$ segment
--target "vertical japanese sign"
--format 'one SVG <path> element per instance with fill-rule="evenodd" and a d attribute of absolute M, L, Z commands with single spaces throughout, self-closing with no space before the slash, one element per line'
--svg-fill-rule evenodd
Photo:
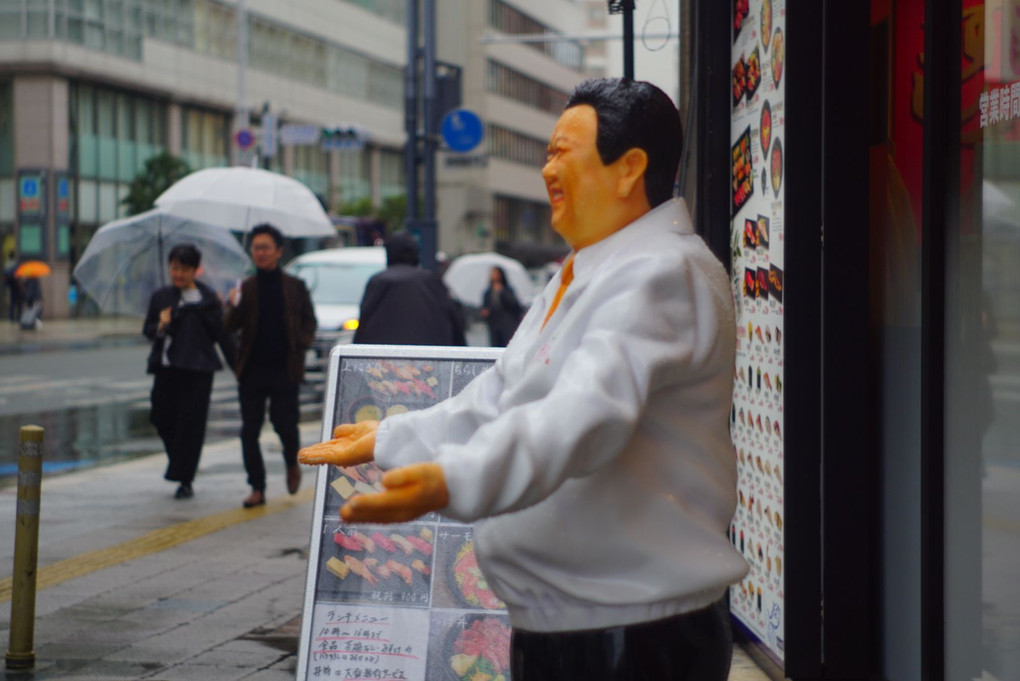
<path fill-rule="evenodd" d="M 351 495 L 379 490 L 382 471 L 372 463 L 353 467 L 326 466 L 320 469 L 317 485 L 301 641 L 299 646 L 297 679 L 399 679 L 415 681 L 487 679 L 491 681 L 509 681 L 509 621 L 503 605 L 488 588 L 474 558 L 472 527 L 431 513 L 413 522 L 394 525 L 349 525 L 340 520 L 337 510 Z M 380 419 L 430 406 L 454 395 L 494 362 L 500 351 L 491 349 L 384 346 L 339 346 L 330 357 L 323 428 L 324 438 L 338 424 Z"/>
<path fill-rule="evenodd" d="M 48 200 L 47 183 L 47 171 L 40 169 L 19 169 L 17 177 L 18 205 L 18 229 L 19 241 L 18 250 L 22 257 L 46 258 L 46 243 L 45 236 Z"/>
<path fill-rule="evenodd" d="M 66 171 L 54 171 L 54 190 L 53 194 L 54 208 L 54 219 L 56 239 L 56 258 L 68 258 L 70 253 L 70 174 Z"/>
<path fill-rule="evenodd" d="M 731 245 L 734 294 L 737 306 L 737 347 L 731 429 L 738 470 L 738 510 L 730 526 L 731 540 L 752 568 L 746 578 L 731 590 L 731 613 L 781 662 L 784 658 L 784 565 L 783 400 L 785 374 L 783 368 L 784 210 L 785 57 L 786 53 L 785 0 L 733 0 L 731 71 Z"/>

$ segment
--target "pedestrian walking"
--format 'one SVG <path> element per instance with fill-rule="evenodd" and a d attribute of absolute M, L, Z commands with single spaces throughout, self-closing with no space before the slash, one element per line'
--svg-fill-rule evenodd
<path fill-rule="evenodd" d="M 18 264 L 15 253 L 12 251 L 7 254 L 4 267 L 4 285 L 8 289 L 9 309 L 9 318 L 12 323 L 19 323 L 22 314 L 23 300 L 23 288 L 22 281 L 14 274 Z"/>
<path fill-rule="evenodd" d="M 242 421 L 241 438 L 243 458 L 251 493 L 243 502 L 244 507 L 249 508 L 265 504 L 266 470 L 259 442 L 268 400 L 270 420 L 281 441 L 286 469 L 286 483 L 289 494 L 295 494 L 300 487 L 301 471 L 296 459 L 299 446 L 299 388 L 304 375 L 305 351 L 311 346 L 317 324 L 309 293 L 302 280 L 284 273 L 279 266 L 283 253 L 284 240 L 280 230 L 265 222 L 250 231 L 250 251 L 257 272 L 230 292 L 225 322 L 228 332 L 240 331 L 237 365 L 238 385 Z"/>
<path fill-rule="evenodd" d="M 490 345 L 494 347 L 506 347 L 521 321 L 523 308 L 512 287 L 508 284 L 505 272 L 501 267 L 495 266 L 490 271 L 490 285 L 483 294 L 481 314 L 489 329 Z"/>
<path fill-rule="evenodd" d="M 418 243 L 409 232 L 397 232 L 386 239 L 387 268 L 376 274 L 368 281 L 361 303 L 358 328 L 352 342 L 359 344 L 394 344 L 417 345 L 466 346 L 463 315 L 439 275 L 419 267 L 420 253 Z"/>
<path fill-rule="evenodd" d="M 743 578 L 749 568 L 726 534 L 737 503 L 737 475 L 729 429 L 736 339 L 732 293 L 727 272 L 695 231 L 684 202 L 671 196 L 683 141 L 679 114 L 667 95 L 649 83 L 600 78 L 578 85 L 553 130 L 543 175 L 552 209 L 551 224 L 573 251 L 530 309 L 513 340 L 494 365 L 453 396 L 428 409 L 337 427 L 332 440 L 301 451 L 301 462 L 346 465 L 374 460 L 384 471 L 382 493 L 354 495 L 340 510 L 345 522 L 404 522 L 432 511 L 473 524 L 474 549 L 490 589 L 506 603 L 513 628 L 511 675 L 515 681 L 563 679 L 726 681 L 733 644 L 724 599 L 727 587 Z"/>
<path fill-rule="evenodd" d="M 162 440 L 169 459 L 164 478 L 180 483 L 174 495 L 175 499 L 190 499 L 193 495 L 193 484 L 203 445 L 214 373 L 224 368 L 214 348 L 217 344 L 228 365 L 234 368 L 236 351 L 233 337 L 224 330 L 222 304 L 215 292 L 195 279 L 202 255 L 194 245 L 178 245 L 171 250 L 168 257 L 169 273 L 172 285 L 158 289 L 151 296 L 143 328 L 143 334 L 153 342 L 147 369 L 153 376 L 150 419 Z"/>

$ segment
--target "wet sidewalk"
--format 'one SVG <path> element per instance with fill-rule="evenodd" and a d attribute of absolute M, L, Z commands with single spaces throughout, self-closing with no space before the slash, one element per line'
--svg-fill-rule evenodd
<path fill-rule="evenodd" d="M 248 493 L 238 440 L 205 446 L 191 501 L 173 500 L 174 485 L 162 479 L 166 458 L 161 452 L 124 462 L 44 477 L 42 485 L 34 640 L 36 667 L 30 672 L 9 672 L 0 665 L 0 678 L 21 681 L 155 679 L 161 681 L 288 681 L 294 679 L 312 522 L 312 492 L 316 471 L 306 468 L 301 491 L 293 496 L 286 494 L 279 440 L 267 425 L 262 440 L 268 474 L 267 505 L 256 509 L 242 509 L 240 502 Z M 22 352 L 129 342 L 128 335 L 141 339 L 139 319 L 100 319 L 51 321 L 35 332 L 0 329 L 0 352 Z M 0 487 L 0 645 L 7 651 L 10 629 L 16 487 Z M 766 681 L 764 673 L 738 647 L 735 651 L 731 681 Z M 318 441 L 321 426 L 319 421 L 301 424 L 302 446 Z"/>
<path fill-rule="evenodd" d="M 141 333 L 143 320 L 136 317 L 83 317 L 51 320 L 45 319 L 34 329 L 22 329 L 20 325 L 6 319 L 0 320 L 0 354 L 9 354 L 58 350 L 81 349 L 110 345 L 139 344 L 148 342 Z"/>
<path fill-rule="evenodd" d="M 294 679 L 306 575 L 315 470 L 306 469 L 301 491 L 295 496 L 286 495 L 282 459 L 275 435 L 267 428 L 262 441 L 269 474 L 268 504 L 260 509 L 241 509 L 240 502 L 248 492 L 238 444 L 232 441 L 205 447 L 192 500 L 173 500 L 174 485 L 161 479 L 166 461 L 162 454 L 43 479 L 41 503 L 35 629 L 36 668 L 33 672 L 0 672 L 0 678 L 15 680 L 81 679 L 186 681 L 282 681 Z M 16 490 L 10 487 L 0 492 L 0 643 L 9 641 L 11 583 Z M 767 677 L 737 648 L 731 681 L 763 681 Z M 319 424 L 302 424 L 302 445 L 318 440 Z"/>

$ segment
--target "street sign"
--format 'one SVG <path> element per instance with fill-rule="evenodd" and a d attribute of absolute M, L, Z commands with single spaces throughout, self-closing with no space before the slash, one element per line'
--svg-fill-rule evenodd
<path fill-rule="evenodd" d="M 234 136 L 234 141 L 241 150 L 246 150 L 251 148 L 255 142 L 255 135 L 249 128 L 244 128 L 237 131 Z"/>
<path fill-rule="evenodd" d="M 261 127 L 260 131 L 261 143 L 261 154 L 263 158 L 273 158 L 277 155 L 278 137 L 277 131 L 278 125 L 278 115 L 266 112 L 261 116 Z"/>
<path fill-rule="evenodd" d="M 467 152 L 472 150 L 482 141 L 484 134 L 484 125 L 478 115 L 468 109 L 455 109 L 447 114 L 442 120 L 440 132 L 445 143 L 452 150 L 458 152 Z"/>
<path fill-rule="evenodd" d="M 280 127 L 279 132 L 279 144 L 282 146 L 311 146 L 316 144 L 320 141 L 321 129 L 316 125 L 286 124 Z"/>

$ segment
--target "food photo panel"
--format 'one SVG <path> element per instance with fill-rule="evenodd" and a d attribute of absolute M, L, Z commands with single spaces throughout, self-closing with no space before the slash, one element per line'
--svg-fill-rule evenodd
<path fill-rule="evenodd" d="M 432 525 L 415 523 L 396 525 L 347 525 L 335 518 L 333 523 L 325 522 L 320 555 L 323 567 L 317 589 L 318 600 L 428 607 L 432 580 L 435 532 Z"/>

